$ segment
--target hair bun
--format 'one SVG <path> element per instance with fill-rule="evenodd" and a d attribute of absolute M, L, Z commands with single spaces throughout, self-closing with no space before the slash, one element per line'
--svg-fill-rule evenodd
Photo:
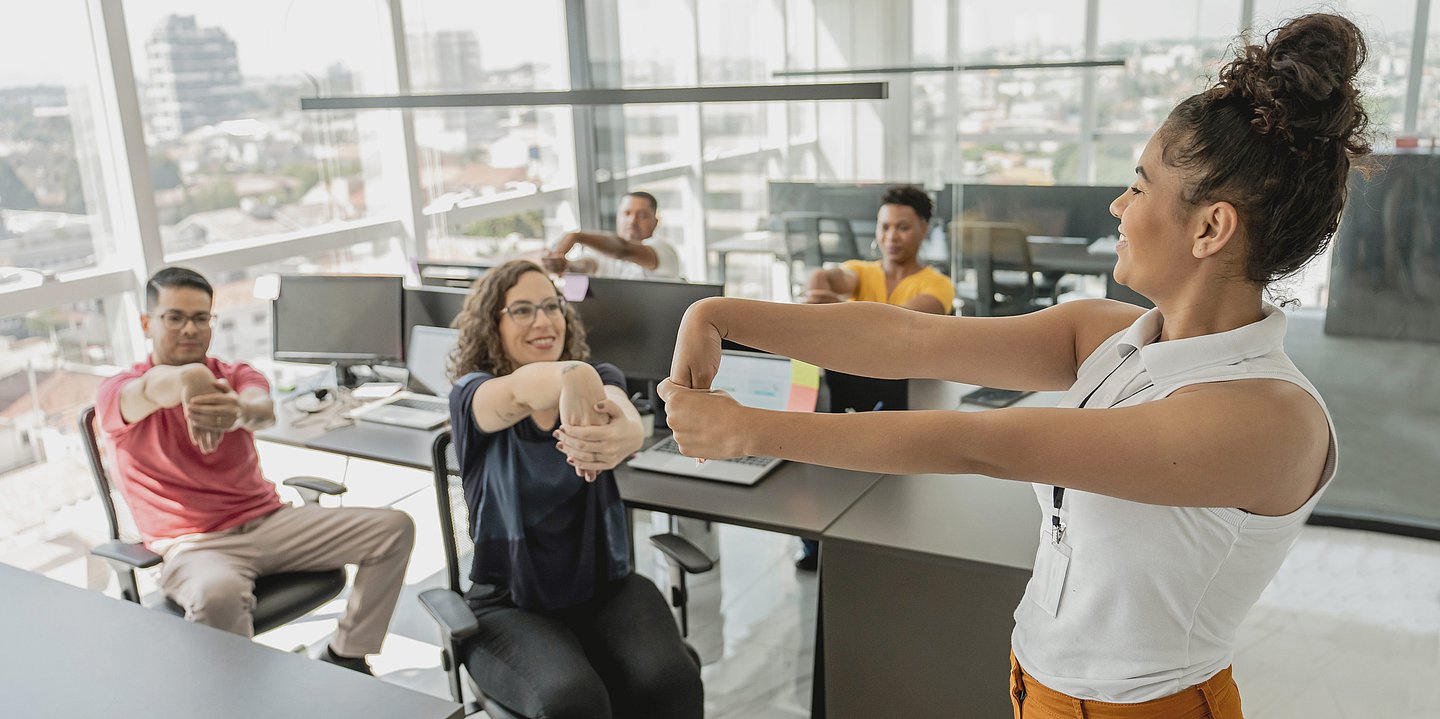
<path fill-rule="evenodd" d="M 1237 57 L 1220 70 L 1216 98 L 1232 97 L 1248 102 L 1255 110 L 1251 125 L 1260 134 L 1275 134 L 1303 156 L 1337 142 L 1353 155 L 1366 154 L 1370 147 L 1363 135 L 1369 119 L 1359 101 L 1359 91 L 1354 81 L 1368 54 L 1360 29 L 1347 18 L 1330 14 L 1309 14 L 1290 21 L 1268 34 L 1264 46 L 1250 44 L 1240 49 Z"/>

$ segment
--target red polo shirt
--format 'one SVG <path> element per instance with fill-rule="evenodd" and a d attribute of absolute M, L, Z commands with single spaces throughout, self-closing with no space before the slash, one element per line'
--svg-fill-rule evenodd
<path fill-rule="evenodd" d="M 206 456 L 190 441 L 182 406 L 161 409 L 136 423 L 126 424 L 120 410 L 120 392 L 131 381 L 139 378 L 154 365 L 148 358 L 127 372 L 105 379 L 98 392 L 96 407 L 100 428 L 109 439 L 111 464 L 116 487 L 123 496 L 146 543 L 187 534 L 223 531 L 268 514 L 283 506 L 273 485 L 262 476 L 251 432 L 239 429 L 225 434 L 216 451 Z M 231 364 L 207 357 L 205 364 L 217 378 L 225 378 L 237 393 L 254 386 L 269 391 L 269 384 L 260 373 L 244 363 Z"/>

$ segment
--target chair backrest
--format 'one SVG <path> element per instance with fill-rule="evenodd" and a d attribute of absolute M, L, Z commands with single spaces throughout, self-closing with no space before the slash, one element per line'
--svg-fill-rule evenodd
<path fill-rule="evenodd" d="M 449 588 L 462 596 L 471 584 L 469 577 L 474 555 L 472 527 L 459 470 L 459 464 L 452 440 L 451 432 L 447 430 L 437 436 L 432 445 L 432 470 L 444 547 Z"/>
<path fill-rule="evenodd" d="M 97 491 L 96 493 L 106 517 L 109 528 L 109 540 L 120 540 L 120 524 L 112 492 L 113 488 L 107 473 L 98 439 L 98 431 L 95 425 L 97 415 L 95 407 L 91 404 L 80 413 L 79 427 Z"/>
<path fill-rule="evenodd" d="M 965 222 L 962 226 L 962 258 L 977 268 L 987 262 L 991 270 L 1015 270 L 1029 272 L 1034 271 L 1027 234 L 1021 225 L 1013 223 L 979 222 Z"/>
<path fill-rule="evenodd" d="M 852 259 L 862 259 L 860 248 L 849 219 L 841 216 L 809 212 L 785 212 L 780 215 L 781 227 L 784 233 L 788 251 L 792 258 L 801 260 L 808 266 L 817 267 L 826 262 L 839 262 Z"/>

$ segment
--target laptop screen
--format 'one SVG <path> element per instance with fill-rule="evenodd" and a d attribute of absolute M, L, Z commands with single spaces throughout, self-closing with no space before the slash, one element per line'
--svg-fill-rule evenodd
<path fill-rule="evenodd" d="M 459 331 L 455 329 L 417 325 L 412 327 L 406 351 L 406 366 L 409 373 L 409 388 L 413 391 L 444 397 L 449 394 L 452 384 L 447 374 L 448 358 L 458 342 Z"/>
<path fill-rule="evenodd" d="M 720 365 L 711 387 L 725 391 L 743 405 L 760 409 L 814 411 L 819 371 L 812 365 L 797 363 L 783 356 L 740 352 L 727 350 L 722 353 Z"/>

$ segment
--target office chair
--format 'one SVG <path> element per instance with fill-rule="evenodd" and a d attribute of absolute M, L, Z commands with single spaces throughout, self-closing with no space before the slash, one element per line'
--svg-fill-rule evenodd
<path fill-rule="evenodd" d="M 452 699 L 464 706 L 466 717 L 483 710 L 492 719 L 530 719 L 488 697 L 464 665 L 467 643 L 479 628 L 478 622 L 463 596 L 470 586 L 469 571 L 474 555 L 473 536 L 451 433 L 448 429 L 437 436 L 432 445 L 432 468 L 446 561 L 446 587 L 427 589 L 417 599 L 436 622 L 441 632 L 442 668 L 447 673 Z M 651 543 L 670 559 L 671 605 L 678 613 L 683 636 L 688 634 L 688 619 L 685 612 L 687 602 L 684 574 L 710 571 L 714 562 L 685 538 L 673 534 L 651 536 Z M 478 701 L 466 703 L 461 683 L 468 683 Z M 698 653 L 686 643 L 686 649 L 698 667 L 700 663 Z"/>
<path fill-rule="evenodd" d="M 826 263 L 833 263 L 863 258 L 849 218 L 812 212 L 781 212 L 775 229 L 782 231 L 784 235 L 788 266 L 793 295 L 798 288 L 803 288 L 809 270 L 820 268 Z"/>
<path fill-rule="evenodd" d="M 951 223 L 951 235 L 960 242 L 959 258 L 976 272 L 974 299 L 976 316 L 1018 315 L 1037 310 L 1057 302 L 1059 290 L 1058 278 L 1041 275 L 1037 283 L 1037 271 L 1032 260 L 1027 234 L 1020 224 L 971 221 Z"/>
<path fill-rule="evenodd" d="M 97 492 L 109 526 L 109 541 L 92 549 L 91 553 L 106 560 L 115 572 L 121 588 L 122 599 L 143 605 L 134 570 L 155 567 L 163 558 L 140 543 L 122 540 L 117 512 L 112 492 L 112 485 L 103 461 L 95 428 L 96 409 L 91 406 L 82 411 L 79 422 Z M 253 614 L 254 631 L 258 634 L 288 623 L 310 612 L 339 595 L 345 586 L 346 576 L 344 568 L 323 571 L 279 573 L 261 576 L 256 579 L 254 593 L 257 601 Z M 347 491 L 343 486 L 321 478 L 301 476 L 287 479 L 282 483 L 297 490 L 305 502 L 318 502 L 320 495 L 338 495 Z M 163 600 L 146 605 L 179 617 L 186 615 L 182 607 L 162 594 Z"/>

